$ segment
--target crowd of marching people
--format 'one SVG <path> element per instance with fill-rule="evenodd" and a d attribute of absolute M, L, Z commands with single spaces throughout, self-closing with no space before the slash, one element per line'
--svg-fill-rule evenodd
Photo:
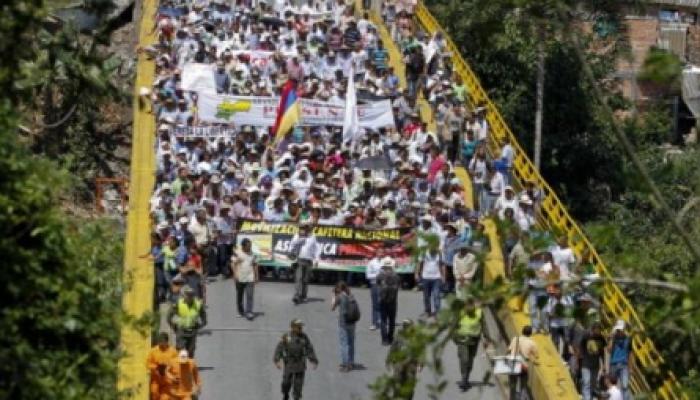
<path fill-rule="evenodd" d="M 629 387 L 629 368 L 631 349 L 631 338 L 625 330 L 625 323 L 621 320 L 615 324 L 610 335 L 604 336 L 601 331 L 598 276 L 590 254 L 584 253 L 581 258 L 577 258 L 566 237 L 553 238 L 552 233 L 537 228 L 537 216 L 543 197 L 535 182 L 523 182 L 522 190 L 518 193 L 511 185 L 515 150 L 507 138 L 495 153 L 488 152 L 489 127 L 485 107 L 478 105 L 470 110 L 467 103 L 468 90 L 459 76 L 453 73 L 451 65 L 452 54 L 447 50 L 446 41 L 440 31 L 431 37 L 419 28 L 407 10 L 397 8 L 393 1 L 384 2 L 382 14 L 403 54 L 409 95 L 421 94 L 431 106 L 436 125 L 436 133 L 443 153 L 451 162 L 459 162 L 468 170 L 473 188 L 475 209 L 482 216 L 491 216 L 497 221 L 506 259 L 506 271 L 509 277 L 524 276 L 532 325 L 531 330 L 550 335 L 558 351 L 568 364 L 572 377 L 585 400 L 601 396 L 606 392 L 618 394 L 626 400 L 631 398 Z"/>
<path fill-rule="evenodd" d="M 578 260 L 564 237 L 549 248 L 533 251 L 530 244 L 543 233 L 534 229 L 542 194 L 531 181 L 517 191 L 512 175 L 515 151 L 508 142 L 494 155 L 488 151 L 489 128 L 486 107 L 469 103 L 468 89 L 451 67 L 451 56 L 440 33 L 431 36 L 417 28 L 412 16 L 415 1 L 384 0 L 381 14 L 402 54 L 406 77 L 405 88 L 389 62 L 389 52 L 368 15 L 342 0 L 268 1 L 162 0 L 156 19 L 158 42 L 142 50 L 156 61 L 156 77 L 152 87 L 140 89 L 157 122 L 156 187 L 150 203 L 153 225 L 151 254 L 157 275 L 156 301 L 171 303 L 167 320 L 176 336 L 177 351 L 167 348 L 168 337 L 161 337 L 149 360 L 154 398 L 169 398 L 165 386 L 187 384 L 178 389 L 195 396 L 201 385 L 193 359 L 197 330 L 206 325 L 206 278 L 221 276 L 235 279 L 238 316 L 253 320 L 254 286 L 265 272 L 248 239 L 237 241 L 237 227 L 241 219 L 298 224 L 299 232 L 292 241 L 295 285 L 293 303 L 305 303 L 307 286 L 321 253 L 312 228 L 321 225 L 341 225 L 365 228 L 412 228 L 420 242 L 425 234 L 437 236 L 439 244 L 425 253 L 409 280 L 423 289 L 425 319 L 436 316 L 445 293 L 458 293 L 479 277 L 478 254 L 490 246 L 479 219 L 492 216 L 501 222 L 509 275 L 526 268 L 530 311 L 534 332 L 548 332 L 580 381 L 584 399 L 592 399 L 605 346 L 611 347 L 609 369 L 626 389 L 628 379 L 629 339 L 619 323 L 614 338 L 603 337 L 596 319 L 596 296 L 588 289 L 596 279 L 587 259 Z M 239 124 L 203 118 L 199 102 L 203 93 L 182 87 L 183 73 L 192 63 L 210 65 L 213 95 L 280 97 L 291 87 L 298 98 L 345 105 L 350 87 L 361 101 L 390 100 L 393 122 L 381 127 L 362 126 L 348 139 L 343 122 L 311 125 L 295 123 L 285 132 L 272 125 Z M 393 345 L 398 290 L 407 280 L 396 275 L 396 262 L 380 249 L 368 263 L 365 277 L 371 292 L 370 328 L 380 330 L 382 344 Z M 354 319 L 341 317 L 342 372 L 354 369 Z M 300 321 L 293 321 L 291 334 L 277 347 L 298 346 L 312 363 L 318 362 Z M 337 283 L 332 307 L 344 316 L 353 314 L 355 305 L 346 282 Z M 284 396 L 302 397 L 295 378 L 304 369 L 285 366 Z M 464 189 L 454 170 L 460 165 L 468 171 L 475 198 L 464 200 Z M 480 312 L 468 312 L 463 327 L 467 335 L 479 335 Z M 466 376 L 460 386 L 467 391 L 473 341 L 463 345 Z M 187 135 L 192 127 L 215 127 L 226 134 L 206 136 Z M 436 127 L 433 132 L 420 109 L 421 97 L 429 102 Z M 163 362 L 167 352 L 179 367 Z M 282 349 L 274 361 L 284 361 Z"/>

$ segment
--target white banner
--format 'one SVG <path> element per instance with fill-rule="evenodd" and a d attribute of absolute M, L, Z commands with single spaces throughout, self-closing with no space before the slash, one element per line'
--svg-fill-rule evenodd
<path fill-rule="evenodd" d="M 205 138 L 231 138 L 237 135 L 237 130 L 233 128 L 217 126 L 188 126 L 186 127 L 177 127 L 173 129 L 173 135 L 176 137 L 181 137 L 186 139 Z"/>
<path fill-rule="evenodd" d="M 216 64 L 196 63 L 187 63 L 182 67 L 181 80 L 181 86 L 184 91 L 191 91 L 216 93 L 216 87 L 214 79 L 214 72 L 216 68 Z M 265 68 L 275 52 L 264 51 L 235 50 L 231 52 L 234 58 L 240 55 L 246 55 L 250 60 L 249 65 Z M 297 54 L 296 52 L 291 52 L 287 53 L 281 53 L 287 57 L 290 57 Z"/>
<path fill-rule="evenodd" d="M 181 86 L 183 90 L 190 91 L 216 93 L 216 86 L 214 78 L 214 69 L 217 67 L 213 64 L 195 63 L 188 63 L 184 65 L 181 74 Z"/>
<path fill-rule="evenodd" d="M 198 116 L 200 121 L 210 123 L 233 123 L 237 125 L 274 126 L 279 102 L 279 97 L 226 96 L 207 93 L 200 93 L 198 103 Z M 301 99 L 302 117 L 299 125 L 316 126 L 343 126 L 345 110 L 345 103 L 334 103 L 305 99 Z M 360 127 L 364 128 L 375 129 L 388 126 L 394 126 L 394 120 L 390 100 L 384 100 L 357 106 Z"/>

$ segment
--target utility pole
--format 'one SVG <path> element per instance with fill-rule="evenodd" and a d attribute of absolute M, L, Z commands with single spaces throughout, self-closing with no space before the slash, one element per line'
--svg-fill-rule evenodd
<path fill-rule="evenodd" d="M 543 28 L 540 28 L 538 45 L 537 46 L 537 66 L 536 89 L 536 99 L 534 151 L 534 162 L 536 171 L 540 171 L 541 161 L 542 131 L 543 107 L 545 69 L 545 48 Z"/>

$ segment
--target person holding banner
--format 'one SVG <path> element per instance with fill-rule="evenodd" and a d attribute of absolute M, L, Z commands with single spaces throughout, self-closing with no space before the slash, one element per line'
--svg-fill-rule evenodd
<path fill-rule="evenodd" d="M 317 267 L 319 259 L 321 255 L 322 249 L 316 238 L 312 233 L 311 225 L 307 223 L 303 223 L 299 228 L 299 233 L 292 238 L 290 245 L 290 258 L 295 259 L 292 267 L 294 275 L 295 285 L 295 293 L 292 300 L 295 305 L 306 301 L 307 297 L 308 284 L 310 277 L 311 269 Z"/>

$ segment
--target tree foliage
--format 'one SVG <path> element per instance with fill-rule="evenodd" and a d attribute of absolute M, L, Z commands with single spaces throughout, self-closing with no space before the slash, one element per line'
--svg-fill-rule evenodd
<path fill-rule="evenodd" d="M 665 50 L 657 48 L 651 48 L 642 66 L 639 77 L 642 80 L 650 81 L 658 84 L 668 86 L 672 91 L 680 91 L 682 63 L 678 56 Z"/>
<path fill-rule="evenodd" d="M 12 73 L 2 76 L 12 90 L 7 96 L 20 112 L 20 123 L 34 152 L 53 158 L 84 181 L 90 181 L 96 176 L 113 176 L 115 162 L 125 165 L 127 160 L 118 156 L 116 150 L 125 142 L 130 120 L 128 116 L 128 98 L 123 88 L 115 83 L 122 62 L 107 49 L 112 27 L 104 17 L 114 7 L 110 0 L 91 0 L 84 3 L 86 11 L 95 13 L 99 18 L 98 29 L 92 32 L 80 32 L 71 21 L 45 19 L 46 13 L 39 7 L 34 15 L 37 20 L 24 26 L 22 48 L 11 61 L 15 68 L 6 68 Z M 8 43 L 20 36 L 6 36 Z"/>
<path fill-rule="evenodd" d="M 121 318 L 121 227 L 108 221 L 92 220 L 66 214 L 60 204 L 77 179 L 55 162 L 42 155 L 33 154 L 27 143 L 18 136 L 19 127 L 31 111 L 27 108 L 36 97 L 18 84 L 30 71 L 27 63 L 37 62 L 40 56 L 37 46 L 27 45 L 37 39 L 36 34 L 44 28 L 45 14 L 41 1 L 22 0 L 6 3 L 0 16 L 0 48 L 5 56 L 0 59 L 0 174 L 5 178 L 0 180 L 0 250 L 3 260 L 0 276 L 4 301 L 0 316 L 0 323 L 4 333 L 0 339 L 0 399 L 117 399 L 116 381 L 119 329 Z M 65 61 L 75 64 L 75 68 L 89 70 L 91 62 L 78 58 Z M 76 90 L 75 96 L 87 96 L 82 86 Z M 53 90 L 69 84 L 58 80 Z"/>
<path fill-rule="evenodd" d="M 0 273 L 5 300 L 0 319 L 4 332 L 0 341 L 0 359 L 4 361 L 0 366 L 0 397 L 22 399 L 103 399 L 116 397 L 115 381 L 120 312 L 120 271 L 121 243 L 113 225 L 67 217 L 58 207 L 59 196 L 70 180 L 52 162 L 33 155 L 12 136 L 17 126 L 6 104 L 0 112 L 0 174 L 9 178 L 0 181 L 0 250 L 3 254 L 3 267 Z"/>

